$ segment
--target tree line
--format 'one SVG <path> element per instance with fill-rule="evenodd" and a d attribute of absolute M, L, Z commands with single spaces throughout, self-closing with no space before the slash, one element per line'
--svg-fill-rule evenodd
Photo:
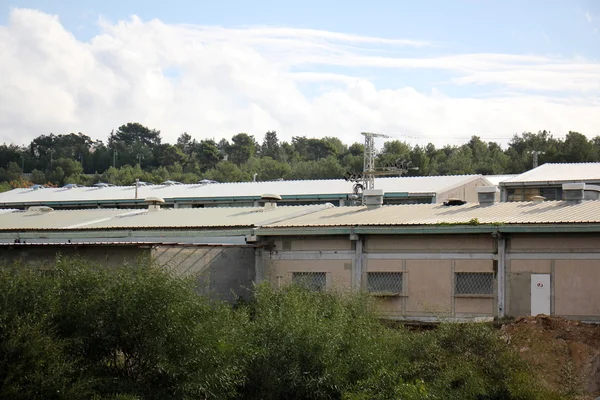
<path fill-rule="evenodd" d="M 363 143 L 344 144 L 338 137 L 311 138 L 297 135 L 289 141 L 280 141 L 275 131 L 266 132 L 261 141 L 247 133 L 236 134 L 229 140 L 194 139 L 189 133 L 182 133 L 174 144 L 164 143 L 160 131 L 135 123 L 126 123 L 110 133 L 106 142 L 94 140 L 82 133 L 40 135 L 27 146 L 4 144 L 0 146 L 0 190 L 39 184 L 59 186 L 69 183 L 87 185 L 102 182 L 118 185 L 130 185 L 137 179 L 148 182 L 159 183 L 166 180 L 173 180 L 185 183 L 195 183 L 204 178 L 224 182 L 319 179 L 341 179 L 345 173 L 358 173 L 363 170 Z M 497 142 L 486 142 L 476 135 L 463 145 L 446 145 L 439 148 L 431 144 L 420 146 L 397 140 L 385 141 L 376 159 L 376 165 L 383 166 L 403 161 L 413 166 L 405 175 L 421 176 L 471 174 L 512 174 L 521 173 L 531 168 L 534 150 L 539 152 L 539 162 L 587 162 L 600 161 L 600 136 L 590 139 L 578 132 L 569 132 L 564 139 L 554 137 L 550 132 L 540 131 L 536 133 L 526 132 L 514 135 L 505 150 Z"/>
<path fill-rule="evenodd" d="M 542 386 L 540 380 L 497 329 L 482 323 L 443 323 L 433 330 L 415 331 L 382 322 L 375 299 L 360 293 L 312 292 L 300 286 L 286 286 L 279 290 L 261 284 L 254 289 L 254 300 L 227 305 L 197 294 L 194 279 L 177 277 L 143 259 L 131 264 L 107 268 L 77 259 L 58 258 L 54 264 L 42 269 L 21 265 L 3 266 L 0 272 L 0 399 L 23 400 L 83 399 L 108 400 L 163 399 L 274 400 L 278 399 L 405 400 L 468 399 L 547 400 L 567 398 Z"/>

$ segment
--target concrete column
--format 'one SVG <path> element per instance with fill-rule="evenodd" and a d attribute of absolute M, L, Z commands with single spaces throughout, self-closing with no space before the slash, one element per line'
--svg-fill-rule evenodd
<path fill-rule="evenodd" d="M 352 277 L 353 291 L 360 291 L 362 288 L 363 264 L 363 238 L 357 235 L 352 235 L 351 238 L 355 243 L 355 252 L 353 262 Z"/>
<path fill-rule="evenodd" d="M 345 206 L 345 201 L 344 199 L 340 199 L 339 202 L 339 206 L 341 207 Z"/>
<path fill-rule="evenodd" d="M 270 251 L 263 248 L 257 247 L 259 248 L 255 248 L 255 283 L 258 284 L 262 283 L 265 279 L 268 271 L 269 255 Z"/>
<path fill-rule="evenodd" d="M 506 239 L 502 234 L 498 234 L 497 241 L 497 286 L 497 313 L 499 319 L 505 316 L 506 284 Z"/>

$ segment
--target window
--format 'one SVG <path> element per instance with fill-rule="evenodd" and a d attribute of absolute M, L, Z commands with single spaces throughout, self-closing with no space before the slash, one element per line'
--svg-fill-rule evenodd
<path fill-rule="evenodd" d="M 546 198 L 546 200 L 550 201 L 561 200 L 562 198 L 562 189 L 560 188 L 541 188 L 540 191 L 540 195 Z"/>
<path fill-rule="evenodd" d="M 367 272 L 367 286 L 368 292 L 381 295 L 398 295 L 402 293 L 402 278 L 403 274 L 400 272 Z"/>
<path fill-rule="evenodd" d="M 493 295 L 493 273 L 455 273 L 455 295 Z"/>
<path fill-rule="evenodd" d="M 312 291 L 321 291 L 325 290 L 326 286 L 326 272 L 294 272 L 292 275 L 292 283 L 298 285 L 303 286 L 308 289 Z"/>
<path fill-rule="evenodd" d="M 514 201 L 531 201 L 533 196 L 537 196 L 540 195 L 540 189 L 536 188 L 515 188 L 513 189 L 507 189 L 507 201 L 511 202 Z"/>

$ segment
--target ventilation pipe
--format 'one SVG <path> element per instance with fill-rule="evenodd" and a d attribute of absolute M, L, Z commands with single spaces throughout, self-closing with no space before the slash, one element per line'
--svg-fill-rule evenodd
<path fill-rule="evenodd" d="M 600 186 L 596 185 L 590 185 L 586 184 L 584 196 L 585 196 L 585 200 L 599 200 L 600 198 Z"/>
<path fill-rule="evenodd" d="M 281 200 L 281 196 L 276 194 L 263 194 L 261 197 L 261 201 L 265 202 L 264 203 L 264 211 L 268 211 L 273 210 L 277 207 L 277 202 Z"/>
<path fill-rule="evenodd" d="M 569 205 L 580 204 L 584 200 L 585 196 L 585 191 L 586 183 L 566 183 L 562 185 L 563 194 L 565 200 Z"/>
<path fill-rule="evenodd" d="M 493 205 L 496 201 L 496 193 L 498 192 L 498 188 L 495 186 L 481 186 L 476 188 L 478 196 L 478 201 L 480 206 L 486 206 Z"/>
<path fill-rule="evenodd" d="M 382 207 L 383 203 L 383 194 L 384 196 L 383 190 L 379 189 L 374 189 L 368 190 L 363 191 L 363 196 L 367 209 L 376 209 Z"/>
<path fill-rule="evenodd" d="M 145 202 L 149 204 L 148 207 L 148 211 L 150 212 L 154 212 L 160 210 L 160 204 L 165 203 L 164 199 L 160 197 L 149 197 L 144 199 Z"/>
<path fill-rule="evenodd" d="M 534 196 L 530 199 L 532 199 L 532 203 L 537 204 L 543 203 L 546 199 L 545 197 L 541 196 Z"/>

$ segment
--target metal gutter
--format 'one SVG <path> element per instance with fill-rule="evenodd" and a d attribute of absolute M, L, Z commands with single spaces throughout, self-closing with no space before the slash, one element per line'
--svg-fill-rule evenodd
<path fill-rule="evenodd" d="M 40 246 L 65 246 L 69 247 L 86 246 L 93 246 L 98 247 L 109 246 L 113 247 L 114 246 L 128 247 L 135 246 L 170 246 L 193 247 L 233 247 L 237 248 L 242 247 L 249 247 L 247 248 L 259 247 L 259 245 L 253 244 L 241 244 L 219 243 L 197 243 L 181 242 L 143 241 L 145 242 L 138 241 L 134 242 L 106 241 L 64 242 L 41 242 L 32 241 L 28 242 L 0 242 L 0 247 L 22 247 L 27 246 L 31 247 Z"/>
<path fill-rule="evenodd" d="M 499 187 L 514 188 L 529 186 L 533 186 L 546 185 L 544 186 L 555 185 L 559 186 L 565 183 L 579 183 L 600 184 L 600 180 L 596 179 L 584 180 L 586 179 L 565 179 L 561 180 L 537 181 L 525 181 L 505 182 L 507 181 L 500 182 Z"/>
<path fill-rule="evenodd" d="M 213 238 L 243 238 L 247 235 L 252 233 L 252 228 L 247 229 L 203 230 L 153 230 L 147 229 L 133 230 L 129 229 L 115 230 L 58 230 L 36 231 L 31 230 L 27 231 L 0 232 L 0 240 L 20 238 L 29 239 L 63 239 L 73 241 L 75 237 L 79 240 L 93 238 L 94 240 L 99 239 L 118 238 L 123 239 L 146 238 L 152 238 L 156 239 L 165 238 L 204 238 L 208 239 Z"/>
<path fill-rule="evenodd" d="M 18 202 L 0 202 L 0 207 L 26 207 L 47 205 L 48 206 L 66 207 L 79 205 L 83 206 L 120 205 L 128 204 L 135 205 L 145 205 L 144 199 L 140 198 L 133 198 L 129 199 L 82 200 L 44 201 Z M 262 197 L 257 195 L 255 196 L 231 196 L 209 197 L 182 197 L 164 198 L 166 203 L 192 204 L 197 203 L 240 202 L 258 201 Z M 336 194 L 320 194 L 298 195 L 282 195 L 282 201 L 301 200 L 334 200 L 347 199 L 351 193 L 338 193 Z M 386 192 L 383 198 L 402 198 L 413 197 L 436 196 L 435 192 Z"/>
<path fill-rule="evenodd" d="M 566 224 L 543 224 L 513 225 L 509 224 L 501 225 L 463 225 L 439 226 L 435 225 L 409 226 L 322 226 L 301 227 L 263 228 L 256 230 L 257 236 L 291 236 L 328 235 L 344 235 L 353 233 L 361 235 L 392 235 L 427 234 L 468 234 L 501 233 L 575 233 L 600 232 L 600 224 L 593 223 L 587 224 Z"/>

